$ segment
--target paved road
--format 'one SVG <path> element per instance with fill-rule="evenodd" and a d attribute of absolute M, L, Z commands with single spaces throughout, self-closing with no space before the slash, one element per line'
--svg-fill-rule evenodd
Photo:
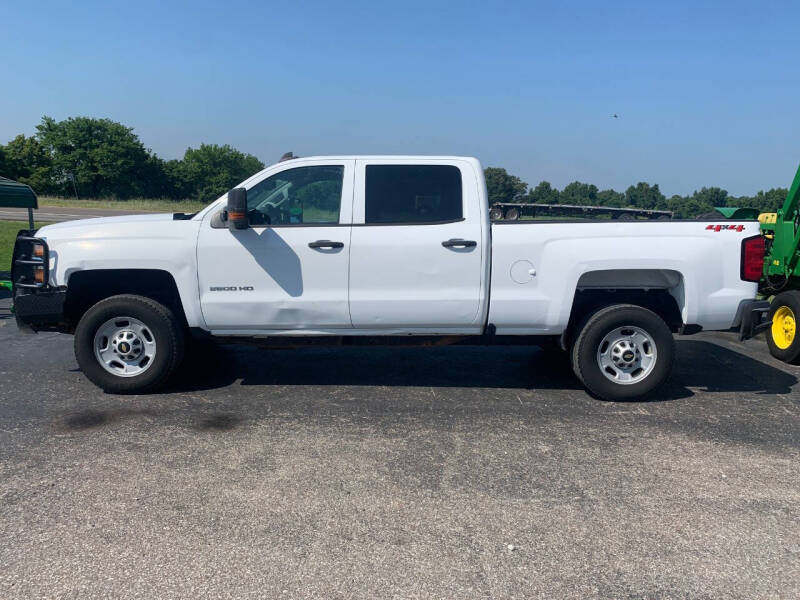
<path fill-rule="evenodd" d="M 0 309 L 0 598 L 553 598 L 800 597 L 800 369 L 773 362 L 759 342 L 740 345 L 726 336 L 703 334 L 678 342 L 680 357 L 673 382 L 656 402 L 615 404 L 594 400 L 581 391 L 559 358 L 534 348 L 318 349 L 263 351 L 248 347 L 227 347 L 190 368 L 169 394 L 129 397 L 102 394 L 85 380 L 73 360 L 70 337 L 52 334 L 24 337 Z"/>
<path fill-rule="evenodd" d="M 47 223 L 108 216 L 121 216 L 154 211 L 136 211 L 70 207 L 44 207 L 34 211 L 34 217 L 37 222 Z M 5 208 L 0 207 L 0 220 L 21 221 L 28 221 L 27 209 Z"/>

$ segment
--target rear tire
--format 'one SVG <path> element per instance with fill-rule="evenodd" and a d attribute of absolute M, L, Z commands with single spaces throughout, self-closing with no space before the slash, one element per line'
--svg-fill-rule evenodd
<path fill-rule="evenodd" d="M 640 399 L 651 393 L 664 383 L 672 370 L 675 352 L 675 343 L 671 332 L 664 320 L 651 311 L 638 306 L 621 304 L 605 307 L 591 314 L 584 322 L 573 345 L 571 355 L 573 370 L 578 378 L 590 392 L 602 399 L 615 401 Z"/>
<path fill-rule="evenodd" d="M 800 358 L 800 339 L 797 335 L 797 320 L 800 315 L 800 292 L 794 291 L 780 293 L 774 298 L 770 305 L 769 316 L 772 321 L 772 326 L 767 329 L 766 337 L 769 350 L 772 356 L 784 362 L 796 364 Z"/>
<path fill-rule="evenodd" d="M 123 394 L 142 393 L 156 390 L 166 382 L 181 362 L 184 349 L 184 333 L 180 322 L 169 308 L 149 298 L 135 295 L 118 295 L 103 300 L 94 305 L 83 315 L 75 331 L 74 348 L 77 361 L 84 374 L 96 385 L 106 392 Z"/>

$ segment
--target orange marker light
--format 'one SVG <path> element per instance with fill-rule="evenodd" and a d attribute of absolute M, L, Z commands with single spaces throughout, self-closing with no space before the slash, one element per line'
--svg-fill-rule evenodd
<path fill-rule="evenodd" d="M 44 256 L 44 246 L 40 244 L 34 244 L 33 247 L 33 256 L 39 258 L 43 258 Z"/>
<path fill-rule="evenodd" d="M 34 273 L 34 278 L 36 283 L 44 284 L 45 283 L 44 278 L 45 273 L 43 267 L 36 267 Z"/>

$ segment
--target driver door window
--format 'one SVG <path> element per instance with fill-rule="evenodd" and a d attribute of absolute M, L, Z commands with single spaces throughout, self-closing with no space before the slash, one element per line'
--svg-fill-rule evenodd
<path fill-rule="evenodd" d="M 329 225 L 339 223 L 344 170 L 344 166 L 306 166 L 283 171 L 265 179 L 248 190 L 248 211 L 251 226 Z"/>

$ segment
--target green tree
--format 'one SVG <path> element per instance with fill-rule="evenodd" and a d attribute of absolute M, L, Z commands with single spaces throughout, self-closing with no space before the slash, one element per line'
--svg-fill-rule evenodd
<path fill-rule="evenodd" d="M 149 153 L 131 128 L 110 120 L 85 117 L 74 117 L 61 121 L 45 116 L 37 127 L 37 138 L 52 159 L 54 183 L 63 195 L 72 195 L 72 180 L 80 196 L 93 198 L 102 197 L 128 198 L 133 196 L 144 195 L 147 189 L 146 177 Z"/>
<path fill-rule="evenodd" d="M 619 207 L 617 208 L 625 207 L 626 203 L 625 194 L 611 189 L 599 191 L 597 194 L 597 202 L 599 206 Z"/>
<path fill-rule="evenodd" d="M 675 218 L 687 219 L 696 217 L 713 211 L 713 206 L 695 195 L 689 196 L 674 195 L 665 201 L 664 208 L 673 212 Z"/>
<path fill-rule="evenodd" d="M 729 204 L 733 206 L 741 207 L 756 208 L 763 212 L 775 212 L 782 207 L 788 194 L 788 189 L 784 188 L 773 188 L 767 191 L 760 191 L 754 196 L 750 197 L 744 196 L 730 199 Z"/>
<path fill-rule="evenodd" d="M 518 202 L 523 201 L 528 185 L 519 178 L 515 176 L 508 174 L 505 169 L 489 167 L 485 169 L 485 176 L 489 202 L 491 204 L 498 202 Z"/>
<path fill-rule="evenodd" d="M 583 183 L 576 181 L 567 185 L 560 193 L 560 202 L 564 204 L 589 206 L 598 204 L 597 196 L 598 194 L 598 189 L 595 185 Z"/>
<path fill-rule="evenodd" d="M 560 194 L 559 190 L 552 187 L 550 183 L 546 181 L 541 181 L 536 187 L 530 190 L 527 197 L 529 202 L 545 204 L 556 204 L 559 202 Z"/>
<path fill-rule="evenodd" d="M 171 177 L 167 167 L 168 163 L 174 161 L 165 161 L 153 153 L 148 152 L 147 158 L 144 164 L 140 168 L 139 180 L 141 193 L 144 197 L 158 198 L 181 199 L 189 197 L 182 194 L 182 190 L 176 185 L 176 181 Z"/>
<path fill-rule="evenodd" d="M 50 193 L 54 191 L 52 161 L 50 156 L 46 150 L 35 137 L 26 137 L 20 133 L 4 147 L 5 167 L 1 173 L 8 177 L 29 185 L 38 194 Z"/>
<path fill-rule="evenodd" d="M 634 186 L 630 186 L 625 193 L 625 201 L 627 206 L 644 209 L 655 209 L 665 206 L 666 198 L 660 191 L 658 184 L 653 185 L 643 182 L 639 182 Z"/>
<path fill-rule="evenodd" d="M 163 162 L 163 169 L 164 185 L 168 191 L 167 196 L 171 198 L 182 199 L 194 197 L 194 191 L 193 182 L 188 180 L 183 165 L 183 161 L 179 159 L 172 159 Z"/>
<path fill-rule="evenodd" d="M 179 164 L 168 164 L 167 169 L 168 175 L 177 187 L 189 197 L 204 201 L 212 201 L 252 175 L 264 168 L 264 164 L 255 156 L 243 153 L 227 145 L 201 144 L 198 149 L 188 148 Z"/>
<path fill-rule="evenodd" d="M 693 200 L 700 205 L 708 205 L 712 207 L 724 207 L 728 205 L 728 192 L 725 190 L 718 187 L 704 187 L 699 191 L 695 191 L 692 196 Z"/>
<path fill-rule="evenodd" d="M 765 192 L 761 191 L 757 194 L 758 207 L 763 207 L 764 212 L 774 212 L 783 206 L 788 195 L 788 189 L 784 188 L 773 188 Z"/>

